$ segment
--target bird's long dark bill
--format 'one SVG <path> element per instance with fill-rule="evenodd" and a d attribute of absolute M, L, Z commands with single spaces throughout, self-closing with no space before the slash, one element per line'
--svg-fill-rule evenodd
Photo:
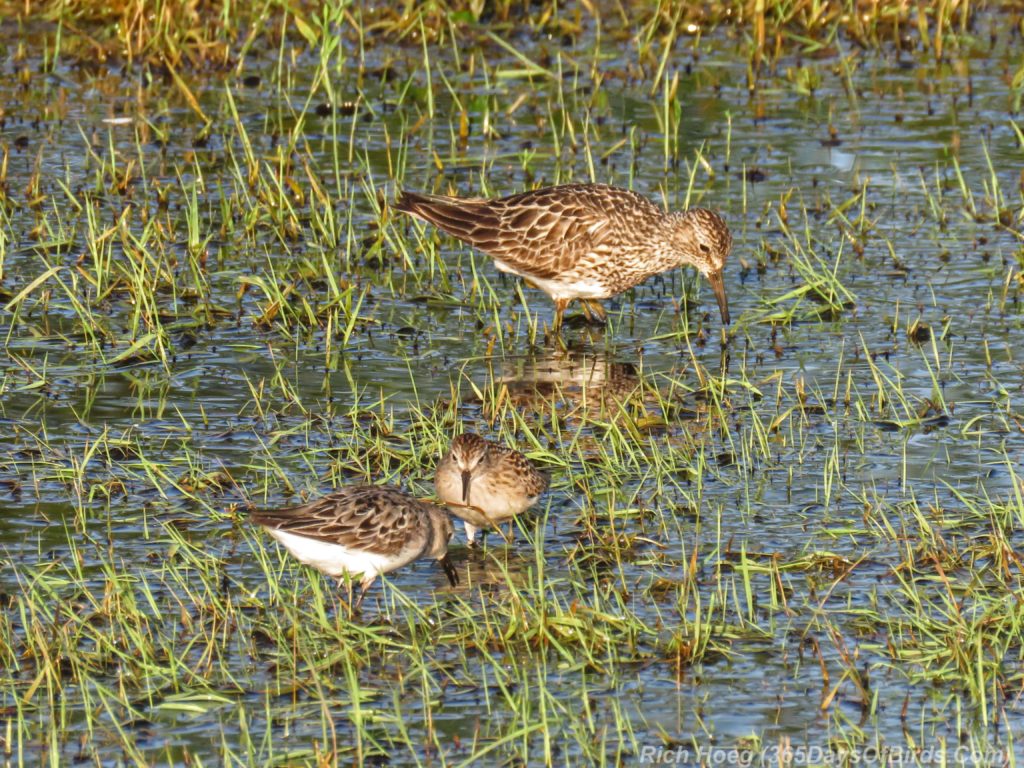
<path fill-rule="evenodd" d="M 470 491 L 471 473 L 467 471 L 463 471 L 461 474 L 462 486 L 462 493 L 463 503 L 468 505 L 470 503 L 469 499 Z"/>
<path fill-rule="evenodd" d="M 457 570 L 447 553 L 440 561 L 446 576 L 449 582 L 452 587 L 458 586 L 459 582 L 459 578 Z"/>
<path fill-rule="evenodd" d="M 707 275 L 708 279 L 716 298 L 720 311 L 722 322 L 727 326 L 730 322 L 730 317 L 722 272 L 712 272 Z"/>

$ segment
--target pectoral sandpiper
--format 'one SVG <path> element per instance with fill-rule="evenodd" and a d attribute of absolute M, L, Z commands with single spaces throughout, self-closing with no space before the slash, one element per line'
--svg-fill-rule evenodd
<path fill-rule="evenodd" d="M 581 299 L 586 315 L 604 319 L 604 311 L 598 300 L 612 297 L 657 274 L 688 264 L 696 268 L 708 279 L 716 298 L 724 325 L 730 321 L 722 270 L 733 241 L 724 219 L 709 209 L 695 208 L 676 213 L 665 213 L 645 197 L 629 190 L 601 184 L 567 184 L 494 199 L 475 199 L 402 192 L 394 208 L 429 222 L 446 232 L 493 257 L 497 269 L 519 275 L 548 294 L 556 304 L 554 327 L 559 329 L 565 309 L 572 300 Z"/>
<path fill-rule="evenodd" d="M 458 576 L 447 556 L 448 543 L 453 533 L 452 520 L 442 508 L 418 500 L 395 488 L 384 486 L 357 486 L 347 488 L 301 505 L 275 510 L 253 511 L 249 518 L 263 527 L 302 563 L 309 565 L 329 576 L 340 579 L 345 575 L 360 580 L 360 594 L 353 608 L 358 608 L 366 592 L 377 576 L 394 570 L 424 556 L 440 560 L 452 586 L 458 584 Z M 351 605 L 351 581 L 348 599 Z"/>
<path fill-rule="evenodd" d="M 486 440 L 475 434 L 467 433 L 456 437 L 436 469 L 435 484 L 438 497 L 446 504 L 453 515 L 463 520 L 469 542 L 472 546 L 478 530 L 496 527 L 523 512 L 535 503 L 548 486 L 548 480 L 522 453 Z"/>

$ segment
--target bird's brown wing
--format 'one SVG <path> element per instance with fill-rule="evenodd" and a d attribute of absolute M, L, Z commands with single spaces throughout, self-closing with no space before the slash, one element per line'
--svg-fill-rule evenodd
<path fill-rule="evenodd" d="M 512 474 L 521 482 L 523 489 L 528 496 L 539 496 L 547 489 L 549 482 L 547 475 L 537 469 L 533 463 L 523 454 L 513 449 L 500 445 L 492 445 L 491 450 L 496 450 L 501 454 L 502 460 L 513 468 Z"/>
<path fill-rule="evenodd" d="M 426 195 L 404 191 L 394 207 L 428 221 L 449 234 L 502 261 L 519 274 L 547 279 L 569 271 L 580 258 L 613 240 L 623 223 L 641 209 L 646 216 L 661 213 L 645 198 L 630 191 L 602 185 L 572 184 L 531 191 L 505 198 L 488 200 Z"/>
<path fill-rule="evenodd" d="M 253 521 L 265 527 L 359 550 L 383 554 L 396 554 L 405 546 L 411 533 L 426 524 L 425 504 L 396 489 L 378 486 L 358 486 L 344 489 L 301 505 L 281 509 L 253 511 L 249 516 Z"/>

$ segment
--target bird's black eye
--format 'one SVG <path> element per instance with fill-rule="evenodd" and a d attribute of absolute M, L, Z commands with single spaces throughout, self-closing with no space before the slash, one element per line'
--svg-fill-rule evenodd
<path fill-rule="evenodd" d="M 705 253 L 709 253 L 711 249 L 710 248 L 706 243 L 701 242 L 699 245 L 701 252 Z"/>

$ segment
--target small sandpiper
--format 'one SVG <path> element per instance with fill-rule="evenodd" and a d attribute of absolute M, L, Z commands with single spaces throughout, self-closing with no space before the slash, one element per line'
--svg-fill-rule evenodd
<path fill-rule="evenodd" d="M 476 434 L 466 433 L 456 437 L 436 469 L 435 484 L 438 497 L 446 504 L 453 515 L 463 520 L 470 546 L 474 542 L 478 530 L 497 527 L 534 505 L 548 486 L 548 480 L 522 453 L 484 439 Z"/>
<path fill-rule="evenodd" d="M 386 486 L 353 486 L 297 506 L 280 509 L 250 512 L 250 519 L 264 528 L 301 562 L 335 578 L 349 577 L 349 602 L 354 609 L 359 607 L 368 589 L 377 576 L 395 570 L 421 557 L 430 557 L 440 561 L 452 586 L 458 584 L 458 576 L 447 555 L 447 549 L 454 530 L 450 516 L 442 508 L 418 500 L 398 489 Z M 351 603 L 351 579 L 359 579 L 361 589 L 355 605 Z"/>
<path fill-rule="evenodd" d="M 694 266 L 708 279 L 716 298 L 724 325 L 730 322 L 722 271 L 732 246 L 732 236 L 722 216 L 702 207 L 667 214 L 646 198 L 630 190 L 599 184 L 566 184 L 495 199 L 461 198 L 403 191 L 393 207 L 417 217 L 493 257 L 497 269 L 516 274 L 547 293 L 555 303 L 554 329 L 560 328 L 565 309 L 572 300 L 581 299 L 586 316 L 604 320 L 605 312 L 598 300 L 612 297 L 657 274 L 685 265 Z"/>

